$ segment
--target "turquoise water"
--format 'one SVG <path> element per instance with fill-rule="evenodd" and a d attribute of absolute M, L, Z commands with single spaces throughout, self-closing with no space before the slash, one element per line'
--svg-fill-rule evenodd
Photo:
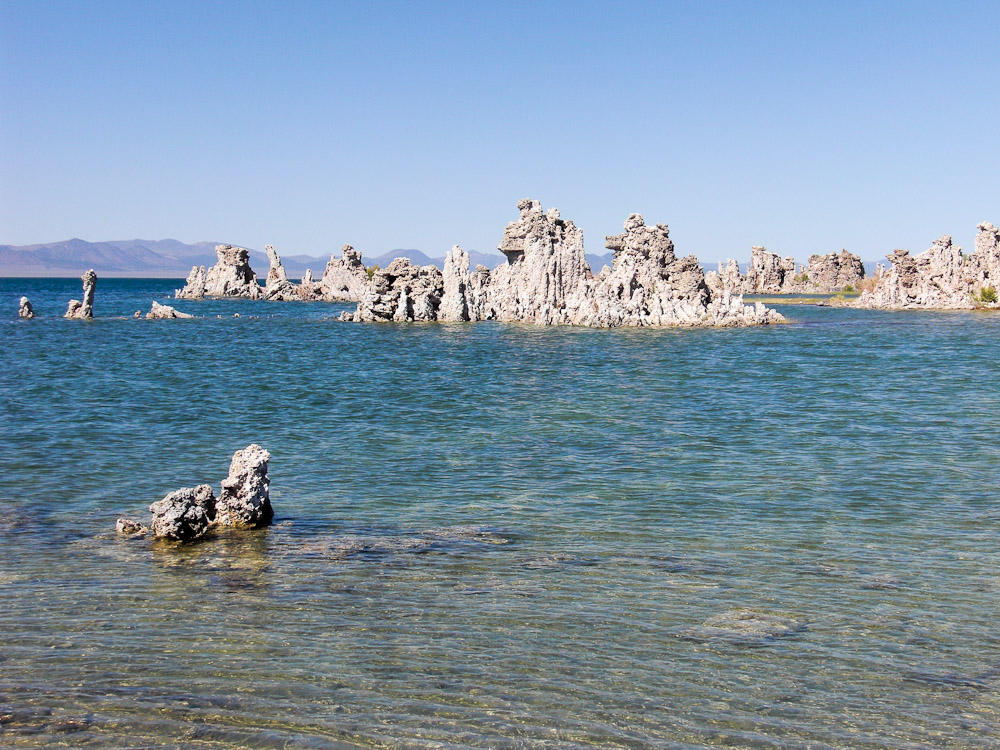
<path fill-rule="evenodd" d="M 125 317 L 170 293 L 180 281 L 99 280 L 94 322 L 59 320 L 79 280 L 0 280 L 0 586 L 0 745 L 7 747 L 604 748 L 891 748 L 1000 746 L 1000 437 L 1000 316 L 974 313 L 890 313 L 787 305 L 788 325 L 754 329 L 605 331 L 492 324 L 363 325 L 332 322 L 346 305 L 225 301 L 177 302 L 198 320 L 138 321 Z M 117 516 L 147 517 L 146 507 L 174 488 L 224 478 L 231 454 L 253 441 L 270 449 L 275 526 L 179 547 L 115 535 Z M 40 319 L 16 320 L 19 295 L 30 296 Z"/>

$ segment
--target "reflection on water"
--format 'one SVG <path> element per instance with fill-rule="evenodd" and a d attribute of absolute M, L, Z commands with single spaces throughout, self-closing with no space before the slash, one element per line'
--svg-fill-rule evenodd
<path fill-rule="evenodd" d="M 145 322 L 125 317 L 172 290 L 177 282 L 101 280 L 93 323 L 58 320 L 79 281 L 0 280 L 0 477 L 0 629 L 0 745 L 12 747 L 724 747 L 996 747 L 1000 735 L 999 514 L 1000 432 L 1000 317 L 975 314 L 894 314 L 796 306 L 785 310 L 793 324 L 765 329 L 708 331 L 598 331 L 491 325 L 353 325 L 330 322 L 343 305 L 180 301 L 178 308 L 204 316 L 194 321 Z M 252 441 L 270 449 L 276 524 L 266 531 L 229 531 L 188 546 L 114 534 L 117 516 L 145 517 L 147 505 L 176 487 L 220 480 L 234 451 Z M 14 320 L 19 295 L 30 296 L 40 320 Z"/>

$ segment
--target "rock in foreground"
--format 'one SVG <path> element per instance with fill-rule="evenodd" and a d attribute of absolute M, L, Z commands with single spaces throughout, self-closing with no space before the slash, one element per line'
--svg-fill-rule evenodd
<path fill-rule="evenodd" d="M 204 535 L 216 519 L 216 500 L 211 487 L 205 483 L 193 488 L 182 488 L 170 493 L 161 500 L 151 505 L 149 509 L 153 516 L 151 528 L 155 536 L 180 541 L 190 541 Z"/>
<path fill-rule="evenodd" d="M 148 507 L 152 515 L 151 529 L 155 537 L 185 542 L 200 538 L 216 526 L 230 526 L 242 528 L 257 528 L 269 525 L 273 517 L 273 510 L 270 503 L 267 470 L 270 453 L 259 445 L 251 444 L 245 449 L 235 453 L 232 459 L 228 477 L 222 481 L 220 497 L 216 498 L 210 485 L 206 484 L 178 489 Z M 122 535 L 141 535 L 147 530 L 140 522 L 122 518 L 117 520 L 116 529 Z"/>
<path fill-rule="evenodd" d="M 232 459 L 228 477 L 222 481 L 222 490 L 216 506 L 219 524 L 247 528 L 256 528 L 269 525 L 273 517 L 273 511 L 269 498 L 269 480 L 267 476 L 267 470 L 270 453 L 259 445 L 252 444 L 245 449 L 236 452 Z"/>

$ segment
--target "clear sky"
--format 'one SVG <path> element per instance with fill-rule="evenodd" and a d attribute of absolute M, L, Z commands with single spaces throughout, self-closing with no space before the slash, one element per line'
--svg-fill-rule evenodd
<path fill-rule="evenodd" d="M 395 248 L 415 248 L 439 257 L 454 243 L 479 251 L 494 251 L 520 197 L 535 197 L 582 227 L 588 252 L 604 253 L 603 235 L 617 233 L 630 211 L 669 225 L 678 250 L 711 263 L 731 256 L 747 261 L 752 244 L 797 257 L 847 248 L 872 261 L 898 246 L 920 252 L 945 232 L 970 251 L 978 221 L 1000 222 L 1000 2 L 585 3 L 253 2 L 57 2 L 5 0 L 0 4 L 0 244 L 29 244 L 70 238 L 218 240 L 257 248 L 272 242 L 282 254 L 323 255 L 349 242 L 370 256 Z"/>

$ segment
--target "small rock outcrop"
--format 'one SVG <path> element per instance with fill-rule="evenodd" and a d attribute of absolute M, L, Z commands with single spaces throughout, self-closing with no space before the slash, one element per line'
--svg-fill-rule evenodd
<path fill-rule="evenodd" d="M 443 271 L 443 291 L 438 318 L 443 321 L 467 321 L 471 320 L 469 300 L 470 289 L 469 256 L 460 246 L 456 245 L 446 253 Z"/>
<path fill-rule="evenodd" d="M 64 317 L 74 319 L 92 319 L 93 315 L 93 307 L 96 288 L 97 276 L 94 270 L 90 269 L 82 276 L 83 288 L 83 301 L 75 300 L 70 300 L 67 311 Z"/>
<path fill-rule="evenodd" d="M 759 246 L 751 248 L 751 260 L 742 287 L 745 294 L 798 294 L 833 293 L 858 288 L 865 276 L 864 266 L 860 256 L 843 250 L 839 253 L 815 254 L 810 257 L 808 265 L 796 267 L 793 257 L 782 257 Z"/>
<path fill-rule="evenodd" d="M 271 457 L 269 452 L 257 444 L 251 444 L 246 449 L 236 452 L 232 459 L 228 477 L 221 482 L 222 490 L 217 502 L 216 507 L 219 524 L 247 528 L 256 528 L 269 525 L 273 517 L 273 511 L 269 497 L 269 480 L 267 476 L 268 461 Z"/>
<path fill-rule="evenodd" d="M 301 299 L 297 286 L 289 281 L 280 257 L 272 245 L 266 245 L 265 249 L 269 260 L 269 270 L 263 295 L 264 299 L 276 301 L 291 301 Z"/>
<path fill-rule="evenodd" d="M 204 267 L 193 267 L 184 288 L 174 293 L 177 298 L 225 297 L 260 299 L 264 297 L 264 290 L 256 280 L 256 276 L 249 263 L 249 251 L 245 248 L 223 245 L 216 245 L 217 263 L 206 272 Z"/>
<path fill-rule="evenodd" d="M 161 500 L 150 505 L 149 509 L 152 514 L 152 531 L 156 537 L 182 541 L 191 541 L 204 535 L 216 520 L 216 500 L 211 487 L 205 483 L 192 488 L 182 488 L 168 494 Z"/>
<path fill-rule="evenodd" d="M 164 305 L 153 301 L 150 311 L 144 317 L 149 320 L 154 319 L 178 319 L 193 318 L 193 315 L 181 312 L 170 306 Z"/>
<path fill-rule="evenodd" d="M 22 296 L 19 301 L 18 317 L 24 319 L 33 319 L 35 316 L 30 300 L 26 296 Z"/>
<path fill-rule="evenodd" d="M 146 534 L 149 530 L 139 522 L 129 519 L 119 518 L 116 523 L 116 530 L 119 534 L 126 535 Z"/>
<path fill-rule="evenodd" d="M 744 291 L 749 294 L 781 294 L 794 285 L 796 265 L 794 259 L 790 257 L 783 258 L 761 246 L 753 246 L 751 250 L 751 258 L 745 282 Z"/>
<path fill-rule="evenodd" d="M 315 301 L 324 299 L 324 294 L 322 285 L 319 281 L 315 280 L 310 269 L 306 269 L 305 273 L 296 289 L 299 298 L 305 301 Z"/>
<path fill-rule="evenodd" d="M 815 291 L 821 293 L 832 293 L 850 289 L 857 289 L 865 277 L 864 265 L 860 257 L 843 249 L 840 253 L 832 253 L 824 255 L 817 254 L 810 257 L 808 265 L 804 270 L 805 282 L 799 282 L 806 288 L 802 291 Z"/>
<path fill-rule="evenodd" d="M 431 265 L 420 267 L 412 265 L 408 258 L 396 258 L 384 269 L 376 269 L 364 290 L 356 312 L 352 315 L 347 314 L 341 318 L 364 322 L 394 322 L 433 321 L 438 319 L 438 312 L 444 292 L 442 271 Z"/>
<path fill-rule="evenodd" d="M 362 255 L 350 245 L 343 245 L 340 258 L 331 257 L 320 282 L 323 298 L 330 301 L 360 302 L 370 279 L 362 260 Z"/>
<path fill-rule="evenodd" d="M 997 292 L 1000 287 L 1000 229 L 987 222 L 978 225 L 974 252 L 966 257 L 959 246 L 953 244 L 950 236 L 944 235 L 934 242 L 929 249 L 913 257 L 907 250 L 895 250 L 887 256 L 891 263 L 890 267 L 879 275 L 872 289 L 865 290 L 854 306 L 876 309 L 968 309 L 997 306 Z"/>
<path fill-rule="evenodd" d="M 175 297 L 179 298 L 200 299 L 205 297 L 207 281 L 205 266 L 194 266 L 188 276 L 185 285 L 182 289 L 175 291 Z"/>
<path fill-rule="evenodd" d="M 252 444 L 232 456 L 228 477 L 221 482 L 221 493 L 217 498 L 209 484 L 175 490 L 148 507 L 153 517 L 150 526 L 154 536 L 177 541 L 190 541 L 203 536 L 214 527 L 223 526 L 252 529 L 269 525 L 273 517 L 273 510 L 270 501 L 267 471 L 270 453 L 258 444 Z M 139 521 L 121 518 L 116 523 L 117 532 L 124 535 L 143 535 L 147 530 Z"/>

